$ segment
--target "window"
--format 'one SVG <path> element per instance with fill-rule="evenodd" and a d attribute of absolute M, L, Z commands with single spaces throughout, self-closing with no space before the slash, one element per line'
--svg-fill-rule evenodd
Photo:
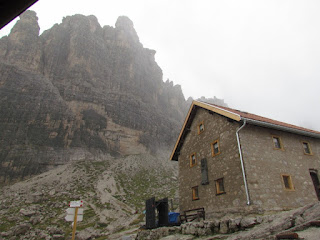
<path fill-rule="evenodd" d="M 204 124 L 202 121 L 198 126 L 198 134 L 201 134 L 204 130 Z"/>
<path fill-rule="evenodd" d="M 215 181 L 216 185 L 216 193 L 217 195 L 225 193 L 224 183 L 223 178 L 219 178 L 221 179 L 218 179 Z"/>
<path fill-rule="evenodd" d="M 312 153 L 310 145 L 308 142 L 302 142 L 303 146 L 304 154 L 308 155 L 312 155 Z"/>
<path fill-rule="evenodd" d="M 282 149 L 283 151 L 283 147 L 281 139 L 279 136 L 272 136 L 274 147 L 274 149 Z"/>
<path fill-rule="evenodd" d="M 212 143 L 211 144 L 212 156 L 216 156 L 216 155 L 220 154 L 220 147 L 219 140 L 217 140 Z"/>
<path fill-rule="evenodd" d="M 196 153 L 194 153 L 190 155 L 190 167 L 194 167 L 192 166 L 196 165 Z"/>
<path fill-rule="evenodd" d="M 194 186 L 196 187 L 192 187 L 192 200 L 198 200 L 199 199 L 199 195 L 198 186 Z"/>
<path fill-rule="evenodd" d="M 294 188 L 291 177 L 290 175 L 282 174 L 282 176 L 281 174 L 285 190 L 294 191 Z"/>

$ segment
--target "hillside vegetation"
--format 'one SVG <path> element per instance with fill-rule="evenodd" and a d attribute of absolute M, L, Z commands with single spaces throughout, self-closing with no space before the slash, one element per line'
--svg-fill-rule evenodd
<path fill-rule="evenodd" d="M 177 188 L 177 175 L 175 163 L 168 162 L 167 157 L 157 158 L 147 155 L 133 155 L 122 158 L 105 157 L 102 159 L 97 157 L 89 162 L 85 160 L 71 162 L 29 179 L 1 189 L 0 204 L 0 226 L 1 234 L 4 239 L 10 239 L 14 236 L 18 239 L 50 239 L 54 235 L 58 238 L 64 239 L 70 235 L 72 230 L 70 223 L 65 221 L 66 211 L 70 200 L 84 200 L 84 220 L 78 224 L 77 228 L 79 236 L 89 234 L 104 239 L 111 239 L 113 234 L 120 234 L 130 230 L 134 231 L 144 223 L 144 205 L 146 199 L 154 196 L 158 199 L 165 197 L 173 198 L 176 208 Z"/>

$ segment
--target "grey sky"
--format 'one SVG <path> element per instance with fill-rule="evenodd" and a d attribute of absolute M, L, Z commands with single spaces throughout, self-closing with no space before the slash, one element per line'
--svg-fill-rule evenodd
<path fill-rule="evenodd" d="M 255 0 L 249 1 L 179 0 L 118 0 L 109 1 L 91 0 L 89 6 L 87 1 L 78 0 L 56 1 L 41 0 L 30 9 L 37 11 L 41 32 L 62 21 L 62 17 L 78 13 L 89 15 L 95 15 L 101 25 L 114 25 L 118 16 L 125 15 L 132 20 L 141 42 L 146 47 L 157 51 L 156 60 L 163 71 L 165 81 L 168 78 L 176 84 L 181 84 L 186 99 L 190 96 L 197 98 L 202 96 L 223 98 L 230 107 L 313 129 L 320 131 L 319 90 L 320 80 L 320 1 L 270 0 L 265 1 Z M 14 23 L 1 30 L 0 35 L 7 34 Z"/>

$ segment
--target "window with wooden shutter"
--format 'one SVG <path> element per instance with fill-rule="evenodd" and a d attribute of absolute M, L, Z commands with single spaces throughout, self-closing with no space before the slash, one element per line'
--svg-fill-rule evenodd
<path fill-rule="evenodd" d="M 198 186 L 194 186 L 196 187 L 192 187 L 192 200 L 198 200 L 199 199 L 199 195 Z"/>
<path fill-rule="evenodd" d="M 220 145 L 219 140 L 215 140 L 215 141 L 211 143 L 211 147 L 212 155 L 213 157 L 220 154 L 221 153 L 220 149 Z"/>
<path fill-rule="evenodd" d="M 192 167 L 196 165 L 196 153 L 194 153 L 190 155 L 190 167 Z"/>
<path fill-rule="evenodd" d="M 216 185 L 216 193 L 217 195 L 224 194 L 225 192 L 224 184 L 224 180 L 225 179 L 221 178 L 219 179 L 218 179 L 215 181 Z"/>
<path fill-rule="evenodd" d="M 280 150 L 284 150 L 281 138 L 278 136 L 272 136 L 273 143 L 274 149 Z"/>
<path fill-rule="evenodd" d="M 292 180 L 291 175 L 284 174 L 280 175 L 282 176 L 283 186 L 284 184 L 284 189 L 288 191 L 293 191 L 295 190 L 294 187 Z"/>
<path fill-rule="evenodd" d="M 198 125 L 197 130 L 198 128 L 198 134 L 201 134 L 204 130 L 204 123 L 202 122 Z"/>
<path fill-rule="evenodd" d="M 304 154 L 308 155 L 312 155 L 312 153 L 310 145 L 308 142 L 302 142 L 304 153 Z"/>
<path fill-rule="evenodd" d="M 205 158 L 203 159 L 201 159 L 201 183 L 202 185 L 206 185 L 209 184 L 208 173 L 207 159 Z"/>

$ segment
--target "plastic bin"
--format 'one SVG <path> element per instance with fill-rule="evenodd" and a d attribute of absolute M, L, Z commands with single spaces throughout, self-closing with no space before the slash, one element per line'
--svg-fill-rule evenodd
<path fill-rule="evenodd" d="M 181 213 L 172 212 L 170 212 L 168 213 L 169 223 L 178 223 L 178 218 L 180 214 Z"/>

